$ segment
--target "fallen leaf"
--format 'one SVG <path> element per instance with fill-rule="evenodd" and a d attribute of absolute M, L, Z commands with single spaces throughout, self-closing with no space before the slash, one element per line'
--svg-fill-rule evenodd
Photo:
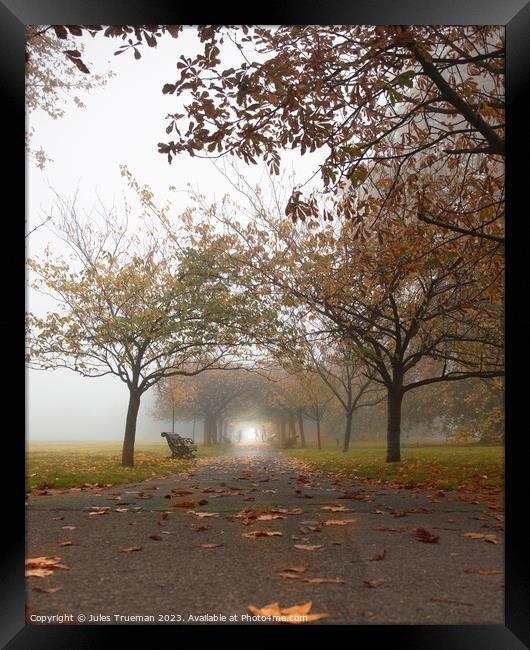
<path fill-rule="evenodd" d="M 75 530 L 76 528 L 76 526 L 70 525 L 65 525 L 67 526 L 63 526 L 62 529 L 67 530 Z"/>
<path fill-rule="evenodd" d="M 377 578 L 379 579 L 365 580 L 362 581 L 365 586 L 373 588 L 380 586 L 385 583 L 385 579 L 383 578 Z"/>
<path fill-rule="evenodd" d="M 337 578 L 309 578 L 303 577 L 303 580 L 308 583 L 315 584 L 348 584 L 345 580 Z"/>
<path fill-rule="evenodd" d="M 279 571 L 286 572 L 299 573 L 303 573 L 307 571 L 308 567 L 303 565 L 295 565 L 297 566 L 292 566 L 283 568 Z"/>
<path fill-rule="evenodd" d="M 59 569 L 69 569 L 66 565 L 61 564 L 61 557 L 50 557 L 52 558 L 41 556 L 43 557 L 29 558 L 25 560 L 25 564 L 26 568 L 31 569 L 48 569 L 52 570 Z"/>
<path fill-rule="evenodd" d="M 157 533 L 154 534 L 149 536 L 149 538 L 155 541 L 159 541 L 163 540 L 163 537 Z"/>
<path fill-rule="evenodd" d="M 249 538 L 254 538 L 267 536 L 282 536 L 283 534 L 282 532 L 278 531 L 253 531 L 249 533 L 244 533 L 243 536 Z"/>
<path fill-rule="evenodd" d="M 278 574 L 279 576 L 284 578 L 287 579 L 293 579 L 304 580 L 304 576 L 303 576 L 299 574 L 286 571 L 279 571 Z"/>
<path fill-rule="evenodd" d="M 35 586 L 37 587 L 33 587 L 33 590 L 38 592 L 45 593 L 55 593 L 62 590 L 64 588 L 61 586 L 44 588 L 46 587 L 41 587 Z"/>
<path fill-rule="evenodd" d="M 382 552 L 376 553 L 370 558 L 368 559 L 371 561 L 380 561 L 384 559 L 385 559 L 387 551 L 386 547 Z"/>
<path fill-rule="evenodd" d="M 177 502 L 173 504 L 172 503 L 172 507 L 191 508 L 195 506 L 195 502 L 191 501 L 184 501 L 180 502 Z"/>
<path fill-rule="evenodd" d="M 175 489 L 171 489 L 170 491 L 172 496 L 184 496 L 193 494 L 193 491 L 184 489 L 179 490 Z"/>
<path fill-rule="evenodd" d="M 202 519 L 202 518 L 213 517 L 217 517 L 219 513 L 207 512 L 195 512 L 191 511 L 196 517 Z"/>
<path fill-rule="evenodd" d="M 115 507 L 115 512 L 125 512 L 129 510 L 128 508 L 122 507 L 117 507 L 116 509 Z"/>
<path fill-rule="evenodd" d="M 350 519 L 336 520 L 328 520 L 323 522 L 323 524 L 327 526 L 334 525 L 339 525 L 341 526 L 346 525 L 350 523 L 355 523 L 357 520 L 354 518 Z"/>
<path fill-rule="evenodd" d="M 471 568 L 466 568 L 465 570 L 464 568 L 464 573 L 468 574 L 487 575 L 500 575 L 503 573 L 501 570 L 497 569 Z"/>
<path fill-rule="evenodd" d="M 194 527 L 197 532 L 200 532 L 208 529 L 210 527 L 206 525 L 199 525 Z"/>
<path fill-rule="evenodd" d="M 268 604 L 260 608 L 250 605 L 248 607 L 249 611 L 256 616 L 267 617 L 271 616 L 280 618 L 282 622 L 294 624 L 316 621 L 328 617 L 328 614 L 309 614 L 312 607 L 312 600 L 302 605 L 297 605 L 287 608 L 280 608 L 278 602 Z"/>
<path fill-rule="evenodd" d="M 293 546 L 293 547 L 301 550 L 310 551 L 320 550 L 324 548 L 324 545 L 320 544 L 321 545 L 304 545 L 298 544 Z"/>
<path fill-rule="evenodd" d="M 35 568 L 33 569 L 27 569 L 25 572 L 25 576 L 28 577 L 46 577 L 52 575 L 53 575 L 53 571 L 50 569 L 45 569 Z"/>
<path fill-rule="evenodd" d="M 495 544 L 499 544 L 498 538 L 493 534 L 485 534 L 473 532 L 463 534 L 464 538 L 465 537 L 473 539 L 479 539 L 491 543 Z"/>
<path fill-rule="evenodd" d="M 263 514 L 256 517 L 256 520 L 261 521 L 268 521 L 272 520 L 285 519 L 285 517 L 279 514 Z"/>
<path fill-rule="evenodd" d="M 426 543 L 437 543 L 440 537 L 431 533 L 427 530 L 421 527 L 414 529 L 414 536 L 418 541 Z"/>
<path fill-rule="evenodd" d="M 118 552 L 128 553 L 133 552 L 144 550 L 142 546 L 133 546 L 131 547 L 122 548 L 118 549 Z"/>
<path fill-rule="evenodd" d="M 60 543 L 60 546 L 63 547 L 67 546 L 74 545 L 74 541 L 69 539 L 67 540 L 65 540 Z"/>
<path fill-rule="evenodd" d="M 214 548 L 221 547 L 224 545 L 220 543 L 207 543 L 205 544 L 200 544 L 199 546 L 200 548 L 209 549 Z"/>
<path fill-rule="evenodd" d="M 335 506 L 324 506 L 320 509 L 324 510 L 328 510 L 332 512 L 344 512 L 351 511 L 351 510 L 342 505 L 339 505 Z"/>

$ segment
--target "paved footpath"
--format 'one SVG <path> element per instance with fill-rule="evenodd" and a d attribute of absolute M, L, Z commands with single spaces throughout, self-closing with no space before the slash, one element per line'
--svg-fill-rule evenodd
<path fill-rule="evenodd" d="M 205 622 L 197 616 L 214 615 L 235 616 L 240 624 L 250 605 L 260 607 L 276 601 L 284 608 L 312 601 L 312 613 L 325 613 L 329 617 L 313 624 L 483 624 L 504 622 L 503 517 L 498 503 L 476 495 L 391 488 L 362 481 L 315 473 L 279 452 L 257 447 L 237 449 L 221 457 L 199 461 L 193 472 L 115 488 L 69 491 L 27 498 L 27 557 L 59 557 L 67 569 L 56 569 L 50 577 L 28 577 L 29 615 L 73 614 L 73 624 L 81 614 L 87 624 L 100 615 L 103 623 L 132 623 L 141 621 L 113 616 L 155 616 L 155 623 L 182 624 Z M 440 538 L 436 543 L 418 541 L 415 532 L 419 527 Z M 245 537 L 254 531 L 278 532 L 282 535 Z M 490 541 L 464 536 L 468 532 L 491 536 Z M 314 578 L 339 579 L 338 583 L 310 582 Z M 494 573 L 468 573 L 465 569 L 488 569 Z M 54 594 L 34 589 L 60 587 Z M 134 552 L 119 551 L 130 547 L 142 547 Z M 287 569 L 305 567 L 301 574 Z M 259 519 L 264 514 L 283 518 Z M 60 546 L 67 539 L 74 544 Z M 381 560 L 370 559 L 379 553 Z"/>

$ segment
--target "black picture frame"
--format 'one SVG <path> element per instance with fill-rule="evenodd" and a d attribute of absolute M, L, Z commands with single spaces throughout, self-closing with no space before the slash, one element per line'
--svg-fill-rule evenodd
<path fill-rule="evenodd" d="M 349 642 L 357 648 L 375 645 L 403 648 L 507 650 L 530 647 L 530 622 L 529 573 L 526 493 L 527 441 L 524 398 L 518 399 L 518 388 L 523 386 L 526 365 L 525 328 L 516 329 L 522 323 L 526 297 L 525 286 L 517 287 L 517 280 L 526 280 L 524 224 L 526 217 L 528 162 L 528 101 L 530 49 L 530 6 L 526 0 L 447 0 L 433 3 L 422 0 L 343 0 L 294 2 L 285 0 L 238 8 L 225 4 L 204 8 L 161 0 L 106 0 L 0 0 L 0 78 L 3 106 L 7 111 L 2 135 L 4 155 L 4 267 L 6 309 L 2 324 L 5 346 L 14 358 L 6 361 L 12 394 L 24 399 L 24 371 L 20 357 L 23 337 L 21 323 L 24 299 L 21 256 L 23 219 L 20 210 L 21 195 L 13 188 L 23 180 L 22 124 L 24 113 L 24 26 L 31 24 L 243 24 L 505 24 L 507 33 L 507 57 L 506 70 L 508 115 L 507 200 L 509 215 L 507 221 L 507 286 L 506 299 L 507 371 L 506 499 L 507 505 L 506 558 L 506 625 L 464 626 L 350 626 L 341 626 L 340 634 L 352 635 Z M 25 459 L 24 438 L 15 415 L 15 425 L 4 426 L 3 447 L 5 462 L 15 469 L 15 479 L 4 484 L 4 538 L 8 545 L 2 556 L 2 576 L 0 600 L 0 643 L 9 650 L 26 650 L 34 648 L 73 649 L 117 646 L 125 633 L 132 634 L 136 644 L 153 644 L 163 635 L 170 644 L 197 646 L 207 640 L 230 634 L 238 645 L 270 644 L 279 633 L 284 644 L 329 643 L 334 626 L 183 626 L 176 629 L 172 626 L 26 626 L 24 610 L 25 593 L 24 574 L 25 522 L 22 488 Z M 6 412 L 14 410 L 15 399 L 7 399 Z M 5 235 L 8 226 L 13 226 L 13 235 Z M 12 200 L 12 209 L 5 208 L 8 198 Z"/>

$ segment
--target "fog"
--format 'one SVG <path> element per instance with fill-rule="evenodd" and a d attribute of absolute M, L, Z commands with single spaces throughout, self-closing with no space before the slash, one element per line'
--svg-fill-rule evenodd
<path fill-rule="evenodd" d="M 191 29 L 177 39 L 161 38 L 156 49 L 142 47 L 142 60 L 136 61 L 130 52 L 116 57 L 112 54 L 122 44 L 121 40 L 85 37 L 85 59 L 94 72 L 102 73 L 111 68 L 115 74 L 104 86 L 79 95 L 86 108 L 78 108 L 72 100 L 67 103 L 64 117 L 55 120 L 39 110 L 27 116 L 28 125 L 34 129 L 33 146 L 42 147 L 51 161 L 42 172 L 28 157 L 27 172 L 26 218 L 28 232 L 43 220 L 53 206 L 54 190 L 61 196 L 69 199 L 79 187 L 79 205 L 89 210 L 97 195 L 108 205 L 119 202 L 127 189 L 118 166 L 125 163 L 140 184 L 149 183 L 160 203 L 165 200 L 170 185 L 176 188 L 171 201 L 179 212 L 189 205 L 186 195 L 187 184 L 191 184 L 212 200 L 219 198 L 231 188 L 210 161 L 178 155 L 169 166 L 166 157 L 157 152 L 157 143 L 166 139 L 165 115 L 179 111 L 178 99 L 161 93 L 162 85 L 177 78 L 176 62 L 181 54 L 192 55 L 197 41 Z M 41 371 L 27 370 L 26 436 L 28 440 L 120 440 L 123 435 L 128 395 L 127 387 L 116 377 L 84 378 L 69 370 Z M 171 424 L 154 419 L 149 413 L 152 397 L 149 391 L 143 398 L 138 419 L 137 440 L 160 439 L 160 431 L 170 430 Z M 49 243 L 52 256 L 67 253 L 67 246 L 55 238 L 49 229 L 43 226 L 30 235 L 27 242 L 27 256 L 39 256 Z M 315 169 L 315 157 L 293 155 L 283 157 L 284 165 L 290 169 L 295 161 L 299 180 L 306 180 Z M 52 300 L 27 288 L 27 310 L 40 314 L 55 308 Z M 245 171 L 246 180 L 258 183 L 263 170 L 256 167 Z M 180 430 L 190 433 L 191 427 L 179 423 Z"/>

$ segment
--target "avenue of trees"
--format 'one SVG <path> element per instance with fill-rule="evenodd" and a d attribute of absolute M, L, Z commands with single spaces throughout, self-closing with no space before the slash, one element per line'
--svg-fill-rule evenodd
<path fill-rule="evenodd" d="M 158 206 L 156 197 L 124 168 L 122 172 L 145 213 L 139 233 L 131 236 L 124 222 L 107 215 L 100 227 L 80 219 L 74 203 L 57 197 L 60 218 L 52 223 L 57 235 L 69 244 L 76 261 L 45 258 L 28 261 L 37 286 L 56 297 L 59 310 L 44 317 L 28 316 L 28 363 L 41 368 L 67 367 L 87 376 L 116 375 L 126 384 L 130 395 L 124 438 L 123 464 L 133 465 L 136 420 L 142 395 L 155 384 L 159 414 L 177 408 L 178 419 L 201 419 L 206 445 L 222 441 L 228 421 L 244 417 L 274 422 L 276 439 L 285 444 L 307 444 L 307 423 L 313 421 L 319 448 L 324 423 L 328 438 L 340 438 L 344 452 L 361 429 L 386 428 L 387 462 L 399 461 L 403 424 L 487 441 L 502 436 L 504 321 L 504 34 L 498 27 L 470 26 L 439 27 L 383 26 L 245 28 L 204 26 L 196 28 L 201 52 L 178 59 L 179 79 L 169 80 L 161 92 L 183 98 L 185 114 L 170 115 L 166 134 L 173 140 L 157 145 L 170 161 L 175 155 L 230 157 L 232 195 L 213 205 L 200 195 L 190 195 L 190 209 L 180 215 Z M 89 33 L 124 41 L 117 54 L 130 50 L 140 59 L 142 46 L 156 47 L 159 37 L 179 37 L 181 26 L 157 27 L 43 26 L 44 33 L 63 41 Z M 325 152 L 313 189 L 288 185 L 280 172 L 282 151 Z M 263 163 L 269 174 L 262 188 L 250 187 L 237 160 L 247 164 Z M 78 50 L 67 55 L 81 74 L 91 75 Z M 240 54 L 240 66 L 224 66 L 224 47 Z"/>

